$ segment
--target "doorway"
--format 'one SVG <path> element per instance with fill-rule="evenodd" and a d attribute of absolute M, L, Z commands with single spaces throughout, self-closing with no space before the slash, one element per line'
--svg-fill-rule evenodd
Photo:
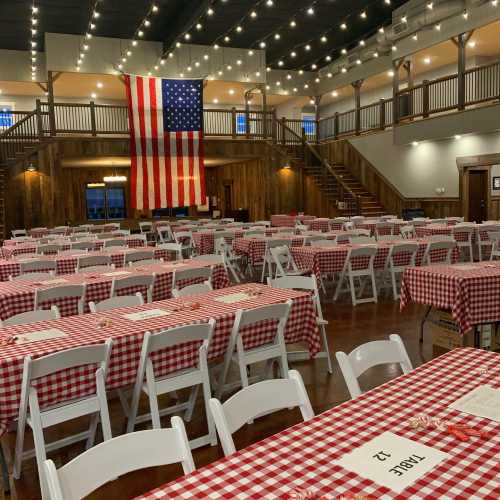
<path fill-rule="evenodd" d="M 488 170 L 469 170 L 468 175 L 468 221 L 479 223 L 488 219 Z"/>

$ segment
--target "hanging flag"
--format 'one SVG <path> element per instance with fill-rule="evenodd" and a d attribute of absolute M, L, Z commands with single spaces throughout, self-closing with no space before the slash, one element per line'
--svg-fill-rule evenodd
<path fill-rule="evenodd" d="M 189 206 L 205 203 L 205 184 L 203 143 L 203 79 L 181 80 L 125 75 L 129 116 L 131 163 L 131 208 L 146 209 Z"/>

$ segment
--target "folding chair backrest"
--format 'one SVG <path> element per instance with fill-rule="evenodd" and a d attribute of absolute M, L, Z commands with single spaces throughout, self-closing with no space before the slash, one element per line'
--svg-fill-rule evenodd
<path fill-rule="evenodd" d="M 322 247 L 337 246 L 337 241 L 335 240 L 330 240 L 326 239 L 322 238 L 324 239 L 316 239 L 311 241 L 310 244 L 313 247 Z"/>
<path fill-rule="evenodd" d="M 262 321 L 275 320 L 279 322 L 278 328 L 284 328 L 287 319 L 291 308 L 292 303 L 291 299 L 285 303 L 274 304 L 249 310 L 237 310 L 236 317 L 233 328 L 241 329 L 253 324 L 258 323 Z"/>
<path fill-rule="evenodd" d="M 152 228 L 152 222 L 146 221 L 142 222 L 139 222 L 139 226 L 141 233 L 150 232 Z"/>
<path fill-rule="evenodd" d="M 265 235 L 265 230 L 249 230 L 244 232 L 244 237 L 263 236 Z"/>
<path fill-rule="evenodd" d="M 297 371 L 291 369 L 288 374 L 288 378 L 267 380 L 252 384 L 236 393 L 222 405 L 218 399 L 212 398 L 209 403 L 211 412 L 213 416 L 225 455 L 230 455 L 236 451 L 233 440 L 231 435 L 249 421 L 258 416 L 286 408 L 299 407 L 304 421 L 313 418 L 314 413 L 301 377 Z"/>
<path fill-rule="evenodd" d="M 430 241 L 427 246 L 424 256 L 424 264 L 443 263 L 451 264 L 451 256 L 452 252 L 456 246 L 455 240 L 442 240 L 440 241 Z"/>
<path fill-rule="evenodd" d="M 171 420 L 172 429 L 159 429 L 140 431 L 126 434 L 106 441 L 86 451 L 58 470 L 50 459 L 45 462 L 45 467 L 51 500 L 65 500 L 81 498 L 85 497 L 103 485 L 123 475 L 136 470 L 176 463 L 180 463 L 185 474 L 193 472 L 195 468 L 183 422 L 180 417 L 174 416 Z M 93 474 L 88 474 L 91 469 Z"/>
<path fill-rule="evenodd" d="M 43 281 L 50 280 L 54 278 L 54 271 L 46 272 L 30 272 L 21 274 L 17 276 L 9 276 L 9 281 Z"/>
<path fill-rule="evenodd" d="M 42 255 L 47 254 L 51 254 L 58 253 L 61 248 L 60 245 L 54 244 L 42 244 L 44 245 L 39 245 L 36 250 L 38 254 Z"/>
<path fill-rule="evenodd" d="M 93 242 L 83 241 L 79 241 L 81 242 L 76 242 L 71 244 L 71 249 L 74 250 L 92 250 L 95 248 L 95 244 Z"/>
<path fill-rule="evenodd" d="M 371 243 L 375 243 L 375 241 L 376 241 L 374 237 L 368 236 L 357 235 L 355 236 L 350 236 L 351 243 L 356 244 Z"/>
<path fill-rule="evenodd" d="M 192 257 L 191 260 L 196 261 L 201 261 L 210 262 L 214 264 L 223 264 L 224 262 L 223 258 L 221 255 L 215 254 L 203 254 L 201 255 Z"/>
<path fill-rule="evenodd" d="M 88 267 L 95 266 L 110 266 L 112 262 L 111 256 L 107 255 L 95 255 L 91 256 L 82 256 L 77 259 L 77 272 Z"/>
<path fill-rule="evenodd" d="M 336 356 L 345 380 L 352 398 L 359 396 L 362 392 L 357 379 L 362 374 L 368 369 L 381 364 L 398 363 L 405 374 L 410 372 L 413 368 L 403 343 L 399 335 L 394 334 L 389 336 L 389 340 L 382 340 L 374 341 L 363 344 L 352 351 L 348 355 L 343 352 L 337 352 Z"/>
<path fill-rule="evenodd" d="M 140 261 L 148 259 L 154 259 L 154 250 L 139 250 L 134 252 L 126 253 L 125 256 L 125 264 L 132 262 Z"/>
<path fill-rule="evenodd" d="M 56 271 L 57 265 L 55 260 L 41 259 L 34 260 L 20 263 L 20 273 L 22 274 L 35 272 L 42 271 Z"/>
<path fill-rule="evenodd" d="M 30 311 L 17 314 L 8 318 L 0 322 L 0 326 L 4 327 L 16 325 L 21 325 L 34 323 L 40 321 L 52 320 L 60 318 L 58 307 L 54 305 L 48 310 L 44 310 Z"/>
<path fill-rule="evenodd" d="M 147 291 L 147 302 L 152 302 L 152 292 L 155 280 L 155 273 L 151 274 L 143 274 L 130 276 L 126 276 L 121 278 L 113 278 L 111 288 L 110 294 L 110 298 L 117 296 L 120 290 L 129 289 L 145 288 Z"/>
<path fill-rule="evenodd" d="M 403 237 L 407 239 L 415 237 L 416 233 L 413 225 L 405 225 L 400 228 L 400 232 Z"/>
<path fill-rule="evenodd" d="M 176 257 L 176 259 L 182 259 L 182 245 L 178 243 L 174 243 L 168 242 L 170 243 L 161 243 L 156 246 L 157 249 L 165 250 L 169 252 L 175 253 Z"/>
<path fill-rule="evenodd" d="M 35 293 L 34 310 L 40 309 L 41 305 L 46 302 L 61 299 L 74 298 L 78 299 L 78 314 L 83 314 L 84 310 L 84 300 L 86 289 L 86 284 L 73 284 L 69 285 L 56 286 L 45 289 L 36 288 Z"/>
<path fill-rule="evenodd" d="M 179 269 L 174 271 L 173 275 L 172 284 L 172 288 L 179 288 L 178 285 L 188 281 L 207 281 L 211 282 L 212 276 L 212 267 L 200 267 L 202 268 Z"/>
<path fill-rule="evenodd" d="M 27 236 L 27 232 L 26 229 L 19 229 L 17 230 L 13 230 L 11 231 L 13 239 L 14 238 L 25 237 Z"/>
<path fill-rule="evenodd" d="M 127 247 L 127 243 L 124 239 L 120 239 L 114 238 L 112 239 L 107 239 L 104 243 L 103 247 L 105 248 L 116 247 Z"/>
<path fill-rule="evenodd" d="M 92 313 L 101 312 L 118 308 L 127 307 L 132 307 L 139 306 L 144 304 L 143 296 L 139 291 L 135 295 L 125 296 L 118 296 L 109 298 L 104 300 L 97 303 L 93 302 L 89 302 L 89 308 Z"/>
<path fill-rule="evenodd" d="M 212 286 L 209 280 L 202 283 L 198 283 L 186 286 L 181 289 L 173 288 L 172 291 L 172 295 L 174 298 L 185 297 L 200 294 L 206 293 L 213 290 Z"/>

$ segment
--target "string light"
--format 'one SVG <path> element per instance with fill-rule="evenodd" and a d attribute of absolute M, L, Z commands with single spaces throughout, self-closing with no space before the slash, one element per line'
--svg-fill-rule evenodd
<path fill-rule="evenodd" d="M 92 39 L 92 35 L 91 31 L 94 31 L 97 27 L 97 21 L 100 17 L 100 13 L 97 9 L 100 2 L 100 0 L 94 0 L 91 9 L 86 31 L 83 40 L 81 40 L 78 52 L 78 57 L 76 63 L 76 70 L 79 71 L 81 70 L 81 66 L 86 52 L 90 51 L 90 40 Z"/>
<path fill-rule="evenodd" d="M 38 21 L 39 7 L 35 6 L 35 1 L 33 1 L 31 12 L 30 26 L 31 25 L 30 31 L 31 35 L 30 39 L 31 59 L 30 58 L 31 74 L 31 80 L 35 81 L 37 77 L 37 53 L 36 49 L 37 45 L 37 38 L 38 31 L 36 27 L 38 25 Z"/>

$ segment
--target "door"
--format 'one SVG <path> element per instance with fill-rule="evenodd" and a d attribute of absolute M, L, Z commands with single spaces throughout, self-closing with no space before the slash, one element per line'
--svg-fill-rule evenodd
<path fill-rule="evenodd" d="M 232 187 L 231 183 L 225 183 L 224 186 L 224 209 L 226 217 L 229 215 L 226 215 L 232 211 Z"/>
<path fill-rule="evenodd" d="M 488 212 L 487 208 L 488 198 L 488 172 L 485 170 L 470 170 L 468 176 L 469 180 L 468 187 L 468 220 L 480 223 L 481 222 L 488 219 Z"/>

